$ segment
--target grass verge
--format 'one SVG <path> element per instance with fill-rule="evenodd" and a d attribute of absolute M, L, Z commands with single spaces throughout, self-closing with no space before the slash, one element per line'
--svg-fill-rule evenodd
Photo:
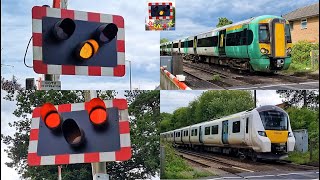
<path fill-rule="evenodd" d="M 312 154 L 313 154 L 311 161 L 310 158 L 310 153 L 309 151 L 304 153 L 295 151 L 289 153 L 289 157 L 287 159 L 293 162 L 293 163 L 300 164 L 319 164 L 319 148 L 318 150 L 314 150 Z"/>
<path fill-rule="evenodd" d="M 165 172 L 164 176 L 161 176 L 161 179 L 191 179 L 204 177 L 213 176 L 214 174 L 210 172 L 209 171 L 196 169 L 192 167 L 181 157 L 175 154 L 175 152 L 171 145 L 167 143 L 161 142 L 162 143 L 160 144 L 165 146 Z"/>

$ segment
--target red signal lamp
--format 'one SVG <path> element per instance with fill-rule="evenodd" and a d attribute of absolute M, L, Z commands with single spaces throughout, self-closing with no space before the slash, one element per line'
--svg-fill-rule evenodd
<path fill-rule="evenodd" d="M 108 117 L 108 112 L 107 114 L 105 103 L 99 98 L 94 98 L 88 102 L 88 106 L 87 110 L 89 114 L 89 118 L 91 123 L 94 125 L 100 126 L 106 124 Z"/>
<path fill-rule="evenodd" d="M 61 118 L 57 110 L 54 106 L 54 105 L 50 103 L 46 103 L 41 107 L 40 114 L 42 119 L 47 127 L 52 130 L 55 130 L 59 128 L 61 124 Z"/>

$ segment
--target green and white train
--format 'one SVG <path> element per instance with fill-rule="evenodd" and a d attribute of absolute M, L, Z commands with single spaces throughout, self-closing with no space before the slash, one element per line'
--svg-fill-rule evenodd
<path fill-rule="evenodd" d="M 208 32 L 202 33 L 173 41 L 160 44 L 160 55 L 172 55 L 172 53 L 177 53 L 183 55 L 187 59 L 194 61 L 206 62 L 215 64 L 226 65 L 238 69 L 265 72 L 274 72 L 288 69 L 291 62 L 291 53 L 292 43 L 289 22 L 282 17 L 270 15 L 263 15 L 246 20 L 233 24 L 214 29 Z"/>

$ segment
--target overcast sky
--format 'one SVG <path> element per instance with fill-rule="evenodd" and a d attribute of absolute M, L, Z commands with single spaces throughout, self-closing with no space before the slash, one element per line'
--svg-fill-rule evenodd
<path fill-rule="evenodd" d="M 198 98 L 204 91 L 200 90 L 193 90 L 191 91 L 161 91 L 160 96 L 161 105 L 160 106 L 160 111 L 163 112 L 171 113 L 178 108 L 183 107 L 187 107 L 190 102 Z M 279 94 L 277 94 L 275 90 L 257 90 L 257 106 L 266 105 L 276 105 L 282 103 L 283 98 L 279 98 Z"/>

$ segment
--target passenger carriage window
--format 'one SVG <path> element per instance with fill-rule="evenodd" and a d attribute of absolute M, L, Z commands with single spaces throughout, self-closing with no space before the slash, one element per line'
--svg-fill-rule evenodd
<path fill-rule="evenodd" d="M 173 48 L 178 48 L 178 43 L 174 43 L 173 46 Z"/>
<path fill-rule="evenodd" d="M 195 136 L 197 136 L 197 129 L 195 129 Z"/>
<path fill-rule="evenodd" d="M 226 37 L 226 46 L 237 46 L 241 45 L 241 41 L 242 31 L 238 32 L 236 32 L 227 34 Z"/>
<path fill-rule="evenodd" d="M 184 48 L 185 46 L 185 42 L 181 42 L 181 47 Z"/>
<path fill-rule="evenodd" d="M 218 134 L 218 125 L 214 125 L 213 127 L 212 125 L 211 134 Z"/>
<path fill-rule="evenodd" d="M 270 43 L 269 29 L 267 24 L 260 24 L 259 27 L 259 42 L 262 43 Z"/>
<path fill-rule="evenodd" d="M 188 47 L 190 47 L 188 48 L 193 47 L 193 40 L 189 40 L 191 41 L 188 41 Z"/>
<path fill-rule="evenodd" d="M 186 136 L 188 136 L 188 131 L 186 131 Z"/>
<path fill-rule="evenodd" d="M 198 43 L 197 47 L 212 47 L 217 46 L 217 39 L 216 42 L 216 46 L 215 43 L 214 37 L 208 37 L 206 38 L 198 39 Z"/>
<path fill-rule="evenodd" d="M 240 121 L 235 121 L 234 123 L 233 121 L 232 133 L 239 133 L 240 131 Z"/>
<path fill-rule="evenodd" d="M 210 135 L 210 127 L 205 127 L 205 135 Z"/>

